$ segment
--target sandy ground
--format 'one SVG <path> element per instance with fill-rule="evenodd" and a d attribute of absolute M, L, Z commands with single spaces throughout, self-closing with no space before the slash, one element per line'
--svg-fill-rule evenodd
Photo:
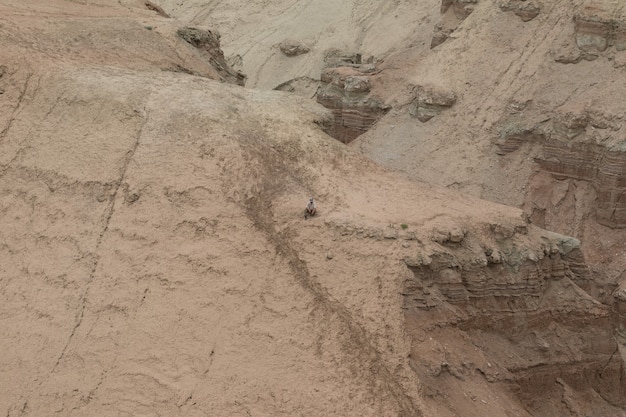
<path fill-rule="evenodd" d="M 426 50 L 430 42 L 430 32 L 440 6 L 439 2 L 432 0 L 409 1 L 403 0 L 384 2 L 372 0 L 343 1 L 323 0 L 312 2 L 288 0 L 267 0 L 251 3 L 239 0 L 221 0 L 208 2 L 197 0 L 187 1 L 183 3 L 169 0 L 156 1 L 172 16 L 195 25 L 202 25 L 219 30 L 222 34 L 225 54 L 238 64 L 248 77 L 247 85 L 254 88 L 271 89 L 296 77 L 307 77 L 319 80 L 326 52 L 333 49 L 349 52 L 363 53 L 363 60 L 382 58 L 409 45 L 415 45 Z M 288 58 L 279 51 L 279 44 L 287 38 L 309 46 L 311 50 L 308 54 Z"/>

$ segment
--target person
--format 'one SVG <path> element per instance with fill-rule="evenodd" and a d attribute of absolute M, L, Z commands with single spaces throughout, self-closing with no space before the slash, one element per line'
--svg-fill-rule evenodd
<path fill-rule="evenodd" d="M 307 215 L 312 217 L 313 216 L 315 215 L 316 211 L 316 205 L 314 201 L 313 197 L 311 197 L 308 202 L 306 206 L 305 220 L 307 217 Z"/>

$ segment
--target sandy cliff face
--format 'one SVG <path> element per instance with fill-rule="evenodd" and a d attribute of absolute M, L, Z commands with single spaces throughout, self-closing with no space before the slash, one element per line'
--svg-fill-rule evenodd
<path fill-rule="evenodd" d="M 432 28 L 441 4 L 436 0 L 421 1 L 418 8 L 414 1 L 405 0 L 390 2 L 381 2 L 373 0 L 343 1 L 326 0 L 311 2 L 280 0 L 246 3 L 239 0 L 222 0 L 210 2 L 193 0 L 182 3 L 171 0 L 153 1 L 160 5 L 171 16 L 195 25 L 205 25 L 221 31 L 225 54 L 235 62 L 240 62 L 242 72 L 248 76 L 248 86 L 266 89 L 272 89 L 295 78 L 306 77 L 319 81 L 321 72 L 325 65 L 325 56 L 329 50 L 338 50 L 348 53 L 363 53 L 363 62 L 371 56 L 378 57 L 410 45 L 429 48 Z M 309 49 L 308 53 L 288 56 L 281 51 L 281 45 L 286 41 L 296 42 Z M 420 28 L 429 28 L 426 32 Z"/>
<path fill-rule="evenodd" d="M 323 133 L 337 116 L 310 100 L 283 92 L 254 90 L 235 85 L 241 78 L 226 66 L 212 36 L 206 43 L 185 42 L 176 32 L 191 23 L 165 17 L 200 12 L 191 21 L 236 15 L 237 2 L 226 12 L 216 4 L 201 9 L 146 6 L 145 2 L 69 2 L 58 0 L 43 4 L 8 2 L 0 6 L 0 75 L 0 333 L 0 411 L 8 416 L 262 415 L 473 416 L 624 415 L 624 359 L 619 330 L 624 328 L 624 289 L 597 284 L 595 271 L 586 266 L 578 240 L 539 229 L 522 211 L 430 185 L 383 168 Z M 387 104 L 396 106 L 373 131 L 403 119 L 398 128 L 434 126 L 465 109 L 463 91 L 433 79 L 399 88 L 392 77 L 376 79 L 370 93 L 401 91 Z M 361 45 L 378 45 L 375 34 L 388 24 L 393 8 L 408 10 L 409 2 L 377 8 L 364 1 L 354 14 L 369 31 Z M 343 66 L 329 71 L 327 81 L 349 93 L 362 93 L 367 82 Z M 496 158 L 510 158 L 544 133 L 532 127 L 532 134 L 502 142 Z M 311 194 L 318 200 L 319 215 L 305 221 L 302 207 Z M 549 188 L 564 195 L 545 200 L 563 208 L 577 191 Z M 544 169 L 535 176 L 534 187 L 550 186 L 553 174 Z M 295 3 L 290 10 L 309 20 L 305 6 Z M 259 11 L 280 16 L 278 1 Z M 262 70 L 249 75 L 252 84 L 261 83 Z M 478 6 L 464 22 L 486 11 Z M 289 58 L 314 56 L 314 49 Z M 577 118 L 565 128 L 581 129 Z M 545 210 L 544 222 L 549 225 L 552 212 Z M 449 39 L 437 49 L 459 42 Z M 562 181 L 592 181 L 573 177 Z"/>
<path fill-rule="evenodd" d="M 407 116 L 411 107 L 392 110 L 377 132 L 365 135 L 359 146 L 376 160 L 412 173 L 416 176 L 494 200 L 525 207 L 551 219 L 539 224 L 583 239 L 583 250 L 596 266 L 596 252 L 617 253 L 609 274 L 615 279 L 624 267 L 620 246 L 607 246 L 600 236 L 619 234 L 616 228 L 622 228 L 623 149 L 622 102 L 617 98 L 623 95 L 621 79 L 624 57 L 619 45 L 619 28 L 623 13 L 619 4 L 612 2 L 556 2 L 544 6 L 534 19 L 526 21 L 489 2 L 479 2 L 446 42 L 436 48 L 425 58 L 411 58 L 408 51 L 391 65 L 392 57 L 385 60 L 391 67 L 416 65 L 416 71 L 407 70 L 405 77 L 417 84 L 431 82 L 455 93 L 458 97 L 452 111 L 443 113 L 426 124 L 414 123 Z M 545 178 L 551 176 L 553 189 L 560 189 L 564 181 L 580 184 L 578 189 L 590 189 L 589 193 L 578 193 L 574 219 L 568 206 L 545 205 Z M 596 34 L 595 26 L 597 22 L 603 29 Z"/>

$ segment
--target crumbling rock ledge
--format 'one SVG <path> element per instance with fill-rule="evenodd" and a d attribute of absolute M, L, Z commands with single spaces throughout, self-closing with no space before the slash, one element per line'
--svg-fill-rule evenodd
<path fill-rule="evenodd" d="M 412 354 L 414 367 L 433 397 L 469 380 L 468 387 L 482 380 L 505 383 L 532 413 L 562 394 L 562 386 L 566 386 L 575 393 L 593 389 L 607 402 L 617 407 L 626 407 L 626 383 L 623 357 L 614 354 L 620 346 L 614 334 L 619 325 L 613 306 L 597 302 L 583 288 L 591 278 L 576 239 L 537 229 L 533 225 L 484 225 L 484 233 L 468 228 L 458 243 L 447 241 L 404 260 L 412 276 L 406 280 L 403 293 L 408 332 L 414 335 Z M 467 344 L 465 348 L 449 344 L 439 348 L 443 353 L 443 360 L 433 359 L 434 339 L 459 330 L 463 332 L 454 343 Z M 478 242 L 476 235 L 492 237 Z M 431 329 L 424 334 L 420 332 L 419 327 Z M 544 409 L 536 415 L 547 415 Z M 450 376 L 459 382 L 450 382 Z M 475 353 L 478 347 L 483 353 Z"/>
<path fill-rule="evenodd" d="M 190 27 L 185 27 L 177 30 L 177 35 L 188 43 L 199 50 L 209 62 L 217 71 L 223 81 L 242 86 L 245 84 L 245 75 L 240 72 L 233 70 L 228 64 L 225 59 L 223 52 L 220 47 L 220 36 L 218 32 Z"/>

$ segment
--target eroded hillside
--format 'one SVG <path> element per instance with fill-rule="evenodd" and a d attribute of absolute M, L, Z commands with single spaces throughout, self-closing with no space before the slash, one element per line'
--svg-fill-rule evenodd
<path fill-rule="evenodd" d="M 3 2 L 0 6 L 0 150 L 0 349 L 0 412 L 13 416 L 261 415 L 472 416 L 625 415 L 624 355 L 617 330 L 626 306 L 599 302 L 594 272 L 586 266 L 579 240 L 538 228 L 521 209 L 484 201 L 385 169 L 325 134 L 337 114 L 300 95 L 240 87 L 244 76 L 229 67 L 215 28 L 187 28 L 219 10 L 219 1 L 202 9 L 169 7 L 165 2 Z M 371 33 L 360 40 L 369 46 L 391 15 L 408 8 L 408 1 L 373 9 L 364 1 L 355 15 Z M 352 54 L 334 53 L 326 61 L 330 79 L 345 86 L 346 79 L 332 77 Z M 295 2 L 288 8 L 267 1 L 259 11 L 300 10 L 301 19 L 311 19 L 306 5 Z M 302 206 L 312 194 L 318 201 L 319 215 L 305 220 Z M 246 85 L 259 85 L 263 76 L 247 73 Z M 394 106 L 376 130 L 401 113 Z M 343 19 L 348 7 L 323 11 Z M 235 3 L 225 16 L 246 16 Z M 433 122 L 457 107 L 461 95 L 455 105 L 433 116 Z M 222 41 L 235 38 L 219 27 Z M 430 16 L 430 5 L 417 13 Z M 346 84 L 361 88 L 357 78 Z"/>
<path fill-rule="evenodd" d="M 353 145 L 381 164 L 402 170 L 415 178 L 505 204 L 522 207 L 536 224 L 582 239 L 585 256 L 598 273 L 607 293 L 621 283 L 626 265 L 623 232 L 624 133 L 622 129 L 624 52 L 624 4 L 609 0 L 556 1 L 545 4 L 534 1 L 453 0 L 378 2 L 363 0 L 337 3 L 276 0 L 245 6 L 238 0 L 179 3 L 163 0 L 157 2 L 174 17 L 194 23 L 210 25 L 225 33 L 227 58 L 249 76 L 249 86 L 284 90 L 314 98 L 335 113 L 335 121 L 326 131 L 346 143 L 360 137 Z"/>

